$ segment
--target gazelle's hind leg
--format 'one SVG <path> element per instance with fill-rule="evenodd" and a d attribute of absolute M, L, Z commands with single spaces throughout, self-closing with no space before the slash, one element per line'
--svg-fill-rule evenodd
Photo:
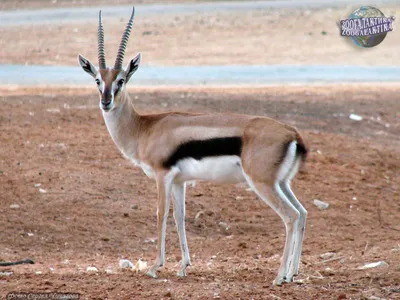
<path fill-rule="evenodd" d="M 290 184 L 292 179 L 296 174 L 298 170 L 300 162 L 300 158 L 296 158 L 295 162 L 289 173 L 287 177 L 284 181 L 280 182 L 280 186 L 282 190 L 285 195 L 297 210 L 299 211 L 300 215 L 298 224 L 298 228 L 296 230 L 295 241 L 295 245 L 293 251 L 293 257 L 291 265 L 289 271 L 289 273 L 296 275 L 298 274 L 304 236 L 307 215 L 307 211 L 302 205 L 296 197 L 291 188 Z"/>
<path fill-rule="evenodd" d="M 285 224 L 286 232 L 286 238 L 284 250 L 278 274 L 274 281 L 274 285 L 280 285 L 284 282 L 291 282 L 294 275 L 289 273 L 290 261 L 292 257 L 295 239 L 295 230 L 298 226 L 298 222 L 300 215 L 299 211 L 295 208 L 283 192 L 278 182 L 274 183 L 273 186 L 265 182 L 254 182 L 249 175 L 245 174 L 246 182 L 255 190 L 256 194 L 278 214 Z"/>
<path fill-rule="evenodd" d="M 186 270 L 187 266 L 190 266 L 190 258 L 185 229 L 185 195 L 186 183 L 174 183 L 172 187 L 172 191 L 174 196 L 174 213 L 173 213 L 178 233 L 182 255 L 181 267 L 177 274 L 177 275 L 182 277 L 186 275 Z"/>

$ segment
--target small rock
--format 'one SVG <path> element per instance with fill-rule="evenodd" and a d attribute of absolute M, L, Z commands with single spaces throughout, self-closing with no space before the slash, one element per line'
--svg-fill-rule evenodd
<path fill-rule="evenodd" d="M 14 273 L 11 271 L 3 271 L 5 272 L 0 272 L 0 277 L 10 276 Z"/>
<path fill-rule="evenodd" d="M 146 269 L 147 269 L 147 262 L 142 260 L 143 259 L 139 259 L 136 264 L 135 267 L 137 272 L 142 271 Z"/>
<path fill-rule="evenodd" d="M 41 185 L 41 183 L 38 183 L 33 186 L 35 187 L 40 187 Z"/>
<path fill-rule="evenodd" d="M 26 234 L 30 237 L 34 236 L 34 234 L 30 232 L 29 232 Z"/>
<path fill-rule="evenodd" d="M 357 201 L 357 197 L 353 197 L 352 200 Z"/>
<path fill-rule="evenodd" d="M 334 274 L 334 271 L 330 268 L 328 267 L 326 268 L 322 271 L 321 272 L 322 275 L 326 276 L 330 276 Z"/>
<path fill-rule="evenodd" d="M 119 262 L 119 264 L 120 268 L 125 269 L 135 269 L 135 267 L 129 260 L 125 259 L 121 259 Z"/>
<path fill-rule="evenodd" d="M 363 117 L 356 114 L 353 114 L 353 113 L 349 115 L 349 117 L 351 120 L 358 121 L 362 121 L 363 119 Z"/>
<path fill-rule="evenodd" d="M 40 271 L 36 271 L 35 274 L 37 275 L 41 275 L 43 273 Z"/>
<path fill-rule="evenodd" d="M 367 298 L 370 300 L 387 300 L 384 298 L 380 298 L 375 296 L 371 296 Z"/>
<path fill-rule="evenodd" d="M 329 206 L 329 204 L 320 200 L 316 199 L 313 200 L 314 205 L 316 205 L 319 209 L 324 210 L 328 208 Z"/>
<path fill-rule="evenodd" d="M 328 253 L 321 254 L 320 257 L 325 260 L 325 259 L 329 259 L 334 257 L 335 255 L 335 253 L 333 252 L 326 252 Z"/>
<path fill-rule="evenodd" d="M 110 269 L 106 269 L 105 272 L 107 274 L 113 274 L 113 271 Z"/>
<path fill-rule="evenodd" d="M 218 223 L 219 226 L 226 231 L 228 231 L 230 228 L 227 223 L 221 221 L 221 222 Z"/>
<path fill-rule="evenodd" d="M 70 264 L 70 261 L 67 259 L 66 258 L 63 262 L 64 265 L 66 265 Z"/>
<path fill-rule="evenodd" d="M 137 209 L 140 207 L 136 204 L 135 204 L 131 206 L 131 209 Z"/>
<path fill-rule="evenodd" d="M 86 271 L 89 272 L 98 272 L 98 269 L 96 267 L 90 266 L 88 267 L 87 267 Z"/>
<path fill-rule="evenodd" d="M 48 192 L 44 189 L 40 188 L 39 191 L 41 193 L 46 193 Z"/>
<path fill-rule="evenodd" d="M 17 204 L 11 204 L 9 207 L 9 208 L 14 209 L 18 209 L 21 207 Z"/>
<path fill-rule="evenodd" d="M 399 248 L 395 248 L 391 249 L 391 253 L 400 253 L 400 246 Z"/>
<path fill-rule="evenodd" d="M 156 242 L 156 238 L 147 238 L 149 239 L 145 239 L 144 242 L 144 243 L 148 243 L 153 244 Z"/>
<path fill-rule="evenodd" d="M 244 200 L 244 197 L 240 196 L 238 196 L 237 195 L 236 200 Z"/>
<path fill-rule="evenodd" d="M 359 270 L 372 269 L 370 268 L 385 267 L 389 265 L 384 261 L 379 261 L 377 262 L 369 263 L 363 266 L 358 268 Z"/>
<path fill-rule="evenodd" d="M 53 113 L 60 113 L 60 109 L 56 108 L 49 108 L 45 110 L 48 112 Z"/>
<path fill-rule="evenodd" d="M 200 211 L 196 214 L 195 219 L 195 220 L 199 219 L 203 214 L 204 216 L 204 211 Z"/>

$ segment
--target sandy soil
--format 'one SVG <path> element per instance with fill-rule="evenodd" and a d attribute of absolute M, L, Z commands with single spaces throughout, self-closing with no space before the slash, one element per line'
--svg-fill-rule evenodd
<path fill-rule="evenodd" d="M 186 279 L 174 277 L 181 254 L 172 217 L 168 220 L 167 263 L 155 281 L 140 273 L 119 270 L 118 262 L 121 257 L 135 261 L 140 258 L 150 262 L 155 258 L 156 247 L 153 241 L 156 233 L 155 184 L 120 155 L 108 135 L 98 108 L 98 100 L 94 88 L 81 95 L 80 90 L 1 90 L 0 137 L 0 259 L 7 261 L 32 258 L 37 264 L 1 268 L 0 271 L 13 271 L 11 276 L 0 275 L 0 298 L 11 291 L 62 292 L 80 292 L 83 299 L 252 299 L 368 299 L 372 296 L 397 300 L 400 296 L 400 229 L 398 219 L 400 208 L 400 146 L 399 86 L 379 86 L 304 87 L 236 90 L 162 89 L 137 90 L 132 96 L 140 111 L 163 111 L 168 110 L 238 112 L 270 116 L 299 127 L 310 148 L 309 160 L 294 182 L 294 190 L 309 212 L 300 277 L 305 283 L 273 287 L 271 283 L 277 271 L 284 240 L 284 228 L 278 217 L 251 192 L 246 191 L 245 186 L 218 186 L 203 182 L 187 191 L 187 229 L 193 264 Z M 389 266 L 368 270 L 357 270 L 361 265 L 382 260 Z M 330 208 L 322 211 L 312 204 L 313 198 L 329 202 Z M 348 115 L 352 112 L 362 115 L 365 119 L 360 122 L 349 120 Z M 86 273 L 87 266 L 96 266 L 100 272 L 95 274 Z M 332 261 L 320 256 L 328 252 L 334 252 Z M 229 230 L 220 227 L 219 222 L 227 222 Z M 111 269 L 114 274 L 106 274 L 104 269 Z M 11 209 L 10 204 L 18 204 L 19 208 Z"/>
<path fill-rule="evenodd" d="M 338 21 L 347 17 L 356 7 L 349 6 L 341 9 L 291 10 L 272 9 L 267 11 L 223 12 L 189 15 L 166 14 L 162 16 L 141 16 L 138 9 L 132 36 L 128 48 L 127 57 L 133 57 L 139 50 L 143 55 L 143 65 L 195 65 L 292 64 L 298 65 L 303 64 L 378 65 L 391 66 L 400 64 L 400 54 L 398 47 L 400 40 L 400 31 L 396 30 L 388 34 L 381 45 L 368 49 L 356 47 L 350 40 L 339 35 Z M 0 28 L 0 63 L 59 65 L 77 65 L 77 55 L 79 52 L 96 63 L 97 57 L 97 22 L 85 23 L 79 22 L 66 24 L 7 27 Z M 129 14 L 128 12 L 118 20 L 104 18 L 106 37 L 106 53 L 109 64 L 113 65 L 122 32 Z M 400 15 L 400 6 L 381 8 L 386 15 Z"/>

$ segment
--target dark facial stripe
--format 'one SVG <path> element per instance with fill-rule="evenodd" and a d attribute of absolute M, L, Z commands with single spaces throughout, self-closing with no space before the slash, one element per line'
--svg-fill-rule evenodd
<path fill-rule="evenodd" d="M 110 88 L 109 88 L 106 86 L 102 95 L 102 99 L 101 100 L 102 104 L 106 105 L 110 103 L 111 101 L 111 92 Z"/>
<path fill-rule="evenodd" d="M 178 161 L 187 158 L 193 158 L 197 160 L 200 160 L 205 157 L 221 156 L 226 155 L 235 155 L 240 156 L 242 147 L 242 141 L 241 137 L 225 137 L 223 138 L 215 138 L 204 140 L 195 140 L 189 141 L 177 147 L 177 148 L 168 159 L 163 162 L 163 168 L 169 168 L 175 165 Z"/>

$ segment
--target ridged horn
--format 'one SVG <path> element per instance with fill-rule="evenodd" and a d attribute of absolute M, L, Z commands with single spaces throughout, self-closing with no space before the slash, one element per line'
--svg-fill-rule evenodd
<path fill-rule="evenodd" d="M 98 35 L 98 52 L 99 68 L 102 69 L 106 69 L 105 53 L 104 46 L 104 31 L 102 23 L 102 16 L 101 11 L 100 9 L 99 16 Z"/>
<path fill-rule="evenodd" d="M 132 13 L 125 30 L 122 36 L 121 42 L 119 47 L 117 57 L 115 63 L 114 69 L 118 70 L 122 69 L 122 66 L 126 48 L 129 38 L 133 23 L 135 8 L 133 7 Z"/>

